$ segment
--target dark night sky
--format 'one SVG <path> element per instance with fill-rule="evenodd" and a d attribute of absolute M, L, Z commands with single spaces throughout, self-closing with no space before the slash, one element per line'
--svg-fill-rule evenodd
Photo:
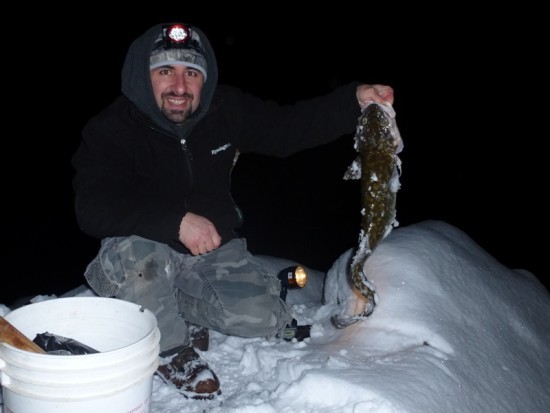
<path fill-rule="evenodd" d="M 401 155 L 403 171 L 397 202 L 397 217 L 402 227 L 427 219 L 440 219 L 459 227 L 502 263 L 510 268 L 526 268 L 542 279 L 549 277 L 542 262 L 544 241 L 539 240 L 547 231 L 543 176 L 543 143 L 548 136 L 538 103 L 543 87 L 543 55 L 547 50 L 535 11 L 524 13 L 509 9 L 471 12 L 467 10 L 398 13 L 389 6 L 383 11 L 365 6 L 299 15 L 287 8 L 247 10 L 248 19 L 235 10 L 219 12 L 215 18 L 201 10 L 178 14 L 155 13 L 146 18 L 116 19 L 103 17 L 87 24 L 81 11 L 75 19 L 41 22 L 28 19 L 16 36 L 14 58 L 8 66 L 8 113 L 4 135 L 4 217 L 8 230 L 2 254 L 4 264 L 0 303 L 12 303 L 17 297 L 40 294 L 59 294 L 84 282 L 82 272 L 100 244 L 79 231 L 73 215 L 70 158 L 77 146 L 83 124 L 118 95 L 121 61 L 131 40 L 152 25 L 164 21 L 184 20 L 205 30 L 218 53 L 220 82 L 236 85 L 259 96 L 285 103 L 330 91 L 335 86 L 352 80 L 393 85 L 396 95 L 394 107 L 405 148 Z M 359 228 L 359 183 L 341 179 L 355 155 L 351 135 L 324 146 L 281 160 L 255 156 L 241 157 L 234 172 L 234 196 L 246 214 L 242 232 L 253 252 L 291 258 L 325 271 L 345 251 L 356 244 Z"/>

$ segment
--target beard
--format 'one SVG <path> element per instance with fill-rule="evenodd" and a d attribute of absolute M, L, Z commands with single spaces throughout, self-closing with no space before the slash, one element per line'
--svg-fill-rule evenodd
<path fill-rule="evenodd" d="M 165 117 L 174 123 L 179 124 L 185 121 L 189 117 L 191 116 L 194 110 L 192 106 L 193 98 L 193 94 L 186 93 L 181 96 L 176 95 L 172 93 L 168 93 L 163 97 L 161 111 Z M 185 104 L 180 109 L 172 107 L 175 106 L 169 102 L 169 99 L 185 99 Z"/>
<path fill-rule="evenodd" d="M 183 110 L 173 110 L 163 107 L 162 110 L 163 115 L 167 118 L 172 122 L 178 124 L 179 124 L 185 121 L 193 112 L 191 107 L 187 109 Z"/>

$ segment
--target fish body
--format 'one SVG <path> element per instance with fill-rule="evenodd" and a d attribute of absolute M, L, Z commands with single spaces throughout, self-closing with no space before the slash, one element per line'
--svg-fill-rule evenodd
<path fill-rule="evenodd" d="M 358 244 L 350 268 L 352 283 L 366 300 L 365 308 L 362 313 L 353 315 L 333 315 L 332 322 L 338 328 L 343 328 L 369 316 L 373 311 L 377 301 L 377 297 L 374 288 L 364 273 L 365 262 L 384 238 L 398 225 L 396 218 L 396 194 L 400 187 L 399 178 L 401 171 L 401 162 L 397 155 L 403 148 L 403 143 L 395 119 L 395 112 L 390 105 L 383 105 L 372 102 L 362 109 L 362 113 L 358 120 L 354 142 L 354 147 L 359 154 L 345 173 L 344 179 L 361 179 L 361 227 Z"/>

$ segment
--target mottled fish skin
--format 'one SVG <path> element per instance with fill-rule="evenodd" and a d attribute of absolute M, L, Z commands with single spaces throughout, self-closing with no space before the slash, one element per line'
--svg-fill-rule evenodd
<path fill-rule="evenodd" d="M 361 179 L 361 227 L 358 246 L 352 261 L 350 271 L 353 284 L 366 300 L 365 308 L 362 313 L 349 316 L 341 315 L 334 315 L 331 322 L 338 328 L 343 328 L 369 316 L 373 311 L 377 301 L 377 297 L 373 286 L 369 281 L 363 271 L 366 261 L 380 243 L 398 224 L 396 220 L 396 194 L 400 187 L 399 178 L 401 171 L 401 164 L 397 154 L 403 149 L 403 143 L 395 121 L 395 113 L 392 107 L 388 105 L 381 105 L 374 102 L 363 108 L 356 130 L 354 147 L 359 154 L 345 174 L 344 179 Z"/>

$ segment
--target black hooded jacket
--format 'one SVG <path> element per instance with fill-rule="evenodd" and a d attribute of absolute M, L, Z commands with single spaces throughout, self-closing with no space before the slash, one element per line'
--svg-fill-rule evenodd
<path fill-rule="evenodd" d="M 166 119 L 156 104 L 150 79 L 149 56 L 163 25 L 158 25 L 151 28 L 130 45 L 122 70 L 122 95 L 84 126 L 80 145 L 72 159 L 72 164 L 76 171 L 73 181 L 76 217 L 80 228 L 94 238 L 136 235 L 164 243 L 181 252 L 190 253 L 178 240 L 179 227 L 183 216 L 189 211 L 207 218 L 213 222 L 225 243 L 236 236 L 235 230 L 240 224 L 240 218 L 231 195 L 231 173 L 236 155 L 251 152 L 280 157 L 329 142 L 354 131 L 360 111 L 355 92 L 358 83 L 349 84 L 324 96 L 286 106 L 279 105 L 272 101 L 264 101 L 233 87 L 219 85 L 216 59 L 208 39 L 199 29 L 193 28 L 200 36 L 206 55 L 208 76 L 202 90 L 200 106 L 191 117 L 179 126 Z"/>

